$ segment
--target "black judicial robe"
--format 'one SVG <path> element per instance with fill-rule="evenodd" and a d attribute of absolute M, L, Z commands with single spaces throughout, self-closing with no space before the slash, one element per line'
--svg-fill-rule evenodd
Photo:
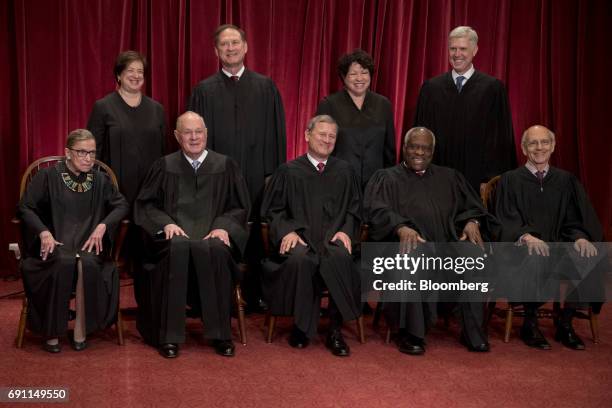
<path fill-rule="evenodd" d="M 495 225 L 495 220 L 486 211 L 477 195 L 463 175 L 454 169 L 430 164 L 425 173 L 421 176 L 406 168 L 401 163 L 391 168 L 380 170 L 373 176 L 366 189 L 364 200 L 364 210 L 369 227 L 369 236 L 373 241 L 398 241 L 396 230 L 403 225 L 413 228 L 427 241 L 433 243 L 458 242 L 467 221 L 474 219 L 479 220 L 481 234 L 486 237 L 488 229 Z M 402 304 L 402 308 L 408 308 L 408 320 L 400 319 L 399 323 L 401 328 L 406 328 L 415 336 L 423 338 L 427 326 L 435 321 L 436 316 L 434 308 L 417 308 L 412 304 Z M 468 316 L 464 309 L 463 322 L 464 333 L 473 344 L 482 344 L 487 338 L 479 329 L 482 323 L 480 303 L 467 305 L 463 302 L 461 306 L 471 310 Z M 392 316 L 393 321 L 397 321 L 400 317 Z"/>
<path fill-rule="evenodd" d="M 286 161 L 286 134 L 284 109 L 279 91 L 271 79 L 255 72 L 246 69 L 238 82 L 234 82 L 220 71 L 199 83 L 193 90 L 188 106 L 190 110 L 198 113 L 204 118 L 208 131 L 208 147 L 235 160 L 238 164 L 246 181 L 250 195 L 251 202 L 255 203 L 264 186 L 264 178 L 269 175 L 282 163 Z"/>
<path fill-rule="evenodd" d="M 326 114 L 334 118 L 339 126 L 339 130 L 336 145 L 333 154 L 339 158 L 347 161 L 352 165 L 358 180 L 359 185 L 364 189 L 371 176 L 379 169 L 393 166 L 396 162 L 395 132 L 391 102 L 385 97 L 371 91 L 367 91 L 362 108 L 359 110 L 345 89 L 326 97 L 321 101 L 317 109 L 317 115 Z"/>
<path fill-rule="evenodd" d="M 131 206 L 138 193 L 140 186 L 153 162 L 164 154 L 165 146 L 165 115 L 162 105 L 143 94 L 140 105 L 133 107 L 127 104 L 117 92 L 113 92 L 95 102 L 88 121 L 87 127 L 96 138 L 97 150 L 97 158 L 111 167 L 117 177 L 120 191 L 124 194 Z"/>
<path fill-rule="evenodd" d="M 234 258 L 241 257 L 248 237 L 247 222 L 250 205 L 246 184 L 235 161 L 210 149 L 207 156 L 196 173 L 180 150 L 164 157 L 154 163 L 145 180 L 134 206 L 134 217 L 136 224 L 142 227 L 148 237 L 148 250 L 143 268 L 135 280 L 139 309 L 137 327 L 144 339 L 150 344 L 177 343 L 184 342 L 185 307 L 192 292 L 198 300 L 192 306 L 202 311 L 205 328 L 205 338 L 229 339 L 231 334 L 229 325 L 231 302 L 232 282 L 239 278 Z M 216 239 L 202 240 L 212 229 L 225 229 L 231 238 L 231 250 Z M 190 238 L 176 237 L 166 241 L 163 231 L 164 225 L 175 224 L 182 228 Z M 197 275 L 197 282 L 190 281 L 190 271 Z"/>
<path fill-rule="evenodd" d="M 262 219 L 269 222 L 270 239 L 274 253 L 278 255 L 278 249 L 284 236 L 294 231 L 307 243 L 307 249 L 300 244 L 287 256 L 274 256 L 264 262 L 263 275 L 263 293 L 273 315 L 294 315 L 296 325 L 311 337 L 315 335 L 319 315 L 320 289 L 318 282 L 317 271 L 335 302 L 344 320 L 351 320 L 359 317 L 359 275 L 348 252 L 339 242 L 329 243 L 335 233 L 341 231 L 349 236 L 354 245 L 359 238 L 360 222 L 360 189 L 351 167 L 347 162 L 330 156 L 321 175 L 304 155 L 288 163 L 280 166 L 266 186 L 261 213 Z M 291 259 L 299 257 L 310 266 L 307 273 Z"/>
<path fill-rule="evenodd" d="M 551 166 L 543 181 L 542 186 L 538 180 L 524 165 L 502 175 L 496 193 L 495 214 L 503 226 L 500 241 L 511 242 L 517 241 L 523 234 L 528 233 L 547 242 L 573 242 L 581 237 L 593 242 L 603 241 L 603 231 L 601 225 L 584 189 L 575 176 L 568 172 Z"/>
<path fill-rule="evenodd" d="M 593 242 L 603 242 L 603 229 L 583 187 L 574 175 L 564 170 L 550 166 L 541 186 L 538 179 L 524 165 L 502 175 L 496 191 L 495 215 L 502 224 L 502 231 L 499 241 L 516 242 L 523 234 L 528 233 L 546 242 L 573 242 L 581 237 Z M 601 291 L 601 268 L 594 270 L 587 280 L 583 280 L 578 292 L 587 291 L 591 299 L 604 297 Z M 550 273 L 545 266 L 547 261 L 533 256 L 532 262 L 538 262 L 538 276 L 539 282 L 535 283 L 533 275 L 525 276 L 523 280 L 529 280 L 541 290 L 546 287 L 546 283 L 556 285 L 553 290 L 558 290 L 558 283 L 554 280 L 550 280 Z M 527 257 L 527 253 L 517 248 L 518 253 L 509 267 L 521 265 L 520 259 Z M 558 252 L 550 260 L 558 260 L 566 265 L 570 261 L 566 258 L 559 258 Z M 513 276 L 519 276 L 521 269 L 533 272 L 533 268 L 524 268 L 520 268 L 513 272 Z M 523 282 L 523 292 L 527 288 Z"/>
<path fill-rule="evenodd" d="M 93 170 L 93 187 L 85 192 L 76 192 L 69 189 L 62 180 L 62 173 L 67 174 L 73 181 L 83 182 L 88 174 L 73 175 L 62 161 L 53 167 L 41 169 L 33 178 L 19 204 L 17 214 L 22 221 L 24 246 L 23 250 L 22 272 L 25 290 L 30 303 L 28 322 L 30 329 L 47 337 L 56 337 L 64 334 L 68 326 L 69 304 L 77 277 L 76 254 L 82 259 L 87 334 L 106 327 L 115 321 L 119 292 L 119 280 L 116 268 L 109 256 L 116 228 L 122 218 L 128 215 L 128 203 L 116 189 L 106 174 Z M 82 247 L 99 223 L 105 224 L 107 228 L 103 243 L 104 251 L 99 255 L 81 251 Z M 57 241 L 62 243 L 44 262 L 40 256 L 40 242 L 39 233 L 48 229 Z"/>
<path fill-rule="evenodd" d="M 474 189 L 479 192 L 479 184 L 516 166 L 516 156 L 511 113 L 507 94 L 503 83 L 497 79 L 476 70 L 459 93 L 452 79 L 451 71 L 423 82 L 417 104 L 414 125 L 428 127 L 436 136 L 436 146 L 433 162 L 438 165 L 450 167 L 461 171 Z"/>

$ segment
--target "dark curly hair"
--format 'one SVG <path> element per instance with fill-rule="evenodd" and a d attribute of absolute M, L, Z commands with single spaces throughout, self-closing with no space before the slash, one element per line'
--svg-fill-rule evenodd
<path fill-rule="evenodd" d="M 347 74 L 350 67 L 353 63 L 357 63 L 370 72 L 368 73 L 372 76 L 374 72 L 374 62 L 371 56 L 367 53 L 361 49 L 356 49 L 351 52 L 343 55 L 338 61 L 337 66 L 337 72 L 343 81 Z"/>

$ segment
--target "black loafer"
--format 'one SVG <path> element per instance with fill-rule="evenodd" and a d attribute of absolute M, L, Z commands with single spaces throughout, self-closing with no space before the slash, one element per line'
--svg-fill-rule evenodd
<path fill-rule="evenodd" d="M 329 333 L 326 340 L 326 347 L 330 350 L 333 355 L 341 357 L 348 357 L 350 354 L 350 349 L 348 345 L 344 340 L 342 333 L 338 330 L 334 330 Z"/>
<path fill-rule="evenodd" d="M 71 347 L 76 351 L 81 351 L 87 348 L 87 343 L 85 340 L 81 342 L 77 342 L 73 340 L 71 343 Z"/>
<path fill-rule="evenodd" d="M 414 355 L 424 355 L 425 351 L 424 341 L 423 340 L 411 335 L 406 335 L 397 337 L 396 343 L 400 352 L 405 354 Z"/>
<path fill-rule="evenodd" d="M 575 332 L 571 326 L 559 325 L 555 335 L 555 339 L 557 342 L 561 342 L 564 346 L 574 350 L 585 350 L 585 344 Z"/>
<path fill-rule="evenodd" d="M 43 341 L 42 346 L 43 350 L 44 350 L 50 353 L 58 353 L 61 351 L 61 347 L 59 343 L 52 345 L 49 344 L 45 341 Z"/>
<path fill-rule="evenodd" d="M 213 346 L 216 353 L 222 356 L 227 357 L 233 357 L 235 353 L 235 346 L 231 340 L 213 340 Z"/>
<path fill-rule="evenodd" d="M 542 350 L 550 350 L 551 346 L 545 338 L 539 329 L 536 325 L 523 325 L 520 335 L 522 340 L 527 346 L 535 348 Z"/>
<path fill-rule="evenodd" d="M 178 345 L 173 343 L 166 343 L 168 344 L 164 344 L 159 347 L 159 354 L 166 358 L 174 358 L 178 357 L 179 351 Z"/>
<path fill-rule="evenodd" d="M 309 344 L 309 340 L 305 333 L 301 331 L 301 330 L 294 326 L 288 340 L 289 345 L 294 348 L 300 348 L 298 349 L 306 348 Z"/>
<path fill-rule="evenodd" d="M 489 352 L 490 350 L 490 346 L 488 342 L 484 342 L 479 344 L 474 345 L 468 342 L 465 336 L 462 334 L 460 337 L 460 343 L 466 347 L 470 352 Z"/>

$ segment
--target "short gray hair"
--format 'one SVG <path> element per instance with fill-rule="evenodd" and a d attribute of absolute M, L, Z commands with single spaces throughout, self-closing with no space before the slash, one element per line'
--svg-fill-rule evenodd
<path fill-rule="evenodd" d="M 318 123 L 327 123 L 332 124 L 336 126 L 336 129 L 338 129 L 338 125 L 336 121 L 329 115 L 324 114 L 322 115 L 318 115 L 314 117 L 309 120 L 307 126 L 306 131 L 311 132 Z"/>
<path fill-rule="evenodd" d="M 478 41 L 478 36 L 475 30 L 468 26 L 458 26 L 452 30 L 449 34 L 448 39 L 449 44 L 452 39 L 459 38 L 468 38 L 469 41 L 473 43 L 473 45 L 477 45 Z"/>
<path fill-rule="evenodd" d="M 403 145 L 406 145 L 410 139 L 413 133 L 418 132 L 422 132 L 429 133 L 432 137 L 433 142 L 432 147 L 435 148 L 436 140 L 435 134 L 429 129 L 425 127 L 414 127 L 410 129 L 406 132 L 406 133 L 403 140 Z"/>
<path fill-rule="evenodd" d="M 532 128 L 540 127 L 546 129 L 552 142 L 555 142 L 555 133 L 546 127 L 541 125 L 533 125 L 529 127 L 523 132 L 521 139 L 521 145 L 522 147 L 526 147 L 527 141 L 527 136 L 529 132 Z"/>

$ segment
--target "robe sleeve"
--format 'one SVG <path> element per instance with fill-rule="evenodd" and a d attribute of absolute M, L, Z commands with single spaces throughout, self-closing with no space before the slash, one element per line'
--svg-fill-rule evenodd
<path fill-rule="evenodd" d="M 244 252 L 248 238 L 247 220 L 249 219 L 250 203 L 248 188 L 244 179 L 236 162 L 228 158 L 226 168 L 229 186 L 228 195 L 225 200 L 224 212 L 215 218 L 210 229 L 223 229 L 227 231 L 231 240 L 242 254 Z"/>
<path fill-rule="evenodd" d="M 96 101 L 93 106 L 92 111 L 89 117 L 87 125 L 87 129 L 94 135 L 96 142 L 97 157 L 103 162 L 108 164 L 108 154 L 109 156 L 108 145 L 109 141 L 107 140 L 106 129 L 105 110 L 100 101 Z"/>
<path fill-rule="evenodd" d="M 371 239 L 375 241 L 392 240 L 398 240 L 394 235 L 397 228 L 404 225 L 419 231 L 415 223 L 410 218 L 402 216 L 394 209 L 397 205 L 398 201 L 397 195 L 399 192 L 395 190 L 393 181 L 388 171 L 384 170 L 379 170 L 371 178 L 366 187 L 364 197 L 364 207 L 365 217 L 369 226 L 369 235 Z"/>
<path fill-rule="evenodd" d="M 104 193 L 103 195 L 104 199 L 104 204 L 106 216 L 101 222 L 107 226 L 106 233 L 111 241 L 113 240 L 115 231 L 121 220 L 127 217 L 129 213 L 129 204 L 123 196 L 112 183 L 107 175 L 99 172 L 96 176 L 103 177 Z"/>
<path fill-rule="evenodd" d="M 273 123 L 267 125 L 273 127 L 267 132 L 267 136 L 264 141 L 265 145 L 264 154 L 264 176 L 270 176 L 278 167 L 278 166 L 286 161 L 286 133 L 285 114 L 281 96 L 275 84 L 270 79 L 270 91 L 272 95 Z"/>
<path fill-rule="evenodd" d="M 154 163 L 148 173 L 144 181 L 138 196 L 134 204 L 134 221 L 152 236 L 154 236 L 161 231 L 167 224 L 176 224 L 176 221 L 168 214 L 164 210 L 163 184 L 166 178 L 164 157 Z"/>
<path fill-rule="evenodd" d="M 349 236 L 353 244 L 357 242 L 360 238 L 360 232 L 362 216 L 362 209 L 361 202 L 362 204 L 361 189 L 351 168 L 350 173 L 349 181 L 347 184 L 347 188 L 345 193 L 348 200 L 344 222 L 340 230 Z"/>
<path fill-rule="evenodd" d="M 561 233 L 564 239 L 572 242 L 580 238 L 584 238 L 588 240 L 596 242 L 603 241 L 603 230 L 596 213 L 590 202 L 584 188 L 572 174 L 568 187 L 571 191 L 571 201 L 568 205 L 568 211 L 565 217 Z"/>
<path fill-rule="evenodd" d="M 391 167 L 395 165 L 397 160 L 396 153 L 396 143 L 394 122 L 393 113 L 389 102 L 386 99 L 384 104 L 388 105 L 388 109 L 386 109 L 386 114 L 387 116 L 385 122 L 386 129 L 385 140 L 384 154 L 383 167 Z"/>
<path fill-rule="evenodd" d="M 487 133 L 485 137 L 483 172 L 481 182 L 485 182 L 493 177 L 515 168 L 516 166 L 516 156 L 514 136 L 509 99 L 505 88 L 502 82 L 496 79 L 496 89 L 494 93 L 494 99 L 487 117 Z"/>
<path fill-rule="evenodd" d="M 427 128 L 432 129 L 431 124 L 433 122 L 433 118 L 430 117 L 431 110 L 429 106 L 430 102 L 429 99 L 429 81 L 425 81 L 421 87 L 418 98 L 416 110 L 415 115 L 414 126 L 422 126 Z"/>
<path fill-rule="evenodd" d="M 324 97 L 320 102 L 317 108 L 315 115 L 328 115 L 333 117 L 333 111 L 330 103 L 328 99 Z"/>
<path fill-rule="evenodd" d="M 457 211 L 455 217 L 455 228 L 459 237 L 462 233 L 463 229 L 468 221 L 475 219 L 480 223 L 479 228 L 482 236 L 490 238 L 489 232 L 497 236 L 500 229 L 498 221 L 490 214 L 486 210 L 481 200 L 462 174 L 458 171 L 454 171 L 455 179 L 454 183 L 457 189 L 459 195 L 457 198 Z"/>
<path fill-rule="evenodd" d="M 515 188 L 512 184 L 510 175 L 507 173 L 501 176 L 496 192 L 495 210 L 494 213 L 502 226 L 500 238 L 499 240 L 505 242 L 516 242 L 524 233 L 529 233 L 534 236 L 541 236 L 533 225 L 529 225 L 518 207 L 518 198 L 516 194 Z"/>
<path fill-rule="evenodd" d="M 48 179 L 49 170 L 45 169 L 36 174 L 29 184 L 24 194 L 17 207 L 17 217 L 22 220 L 24 224 L 22 228 L 24 233 L 35 240 L 42 231 L 51 230 L 41 218 L 49 210 L 50 202 Z M 27 239 L 24 236 L 24 241 Z"/>
<path fill-rule="evenodd" d="M 261 209 L 261 215 L 263 220 L 269 223 L 270 241 L 274 247 L 278 247 L 283 238 L 291 232 L 295 232 L 304 239 L 302 232 L 308 227 L 293 218 L 289 210 L 289 199 L 288 195 L 291 191 L 288 170 L 284 167 L 280 167 L 272 176 L 265 189 Z"/>

